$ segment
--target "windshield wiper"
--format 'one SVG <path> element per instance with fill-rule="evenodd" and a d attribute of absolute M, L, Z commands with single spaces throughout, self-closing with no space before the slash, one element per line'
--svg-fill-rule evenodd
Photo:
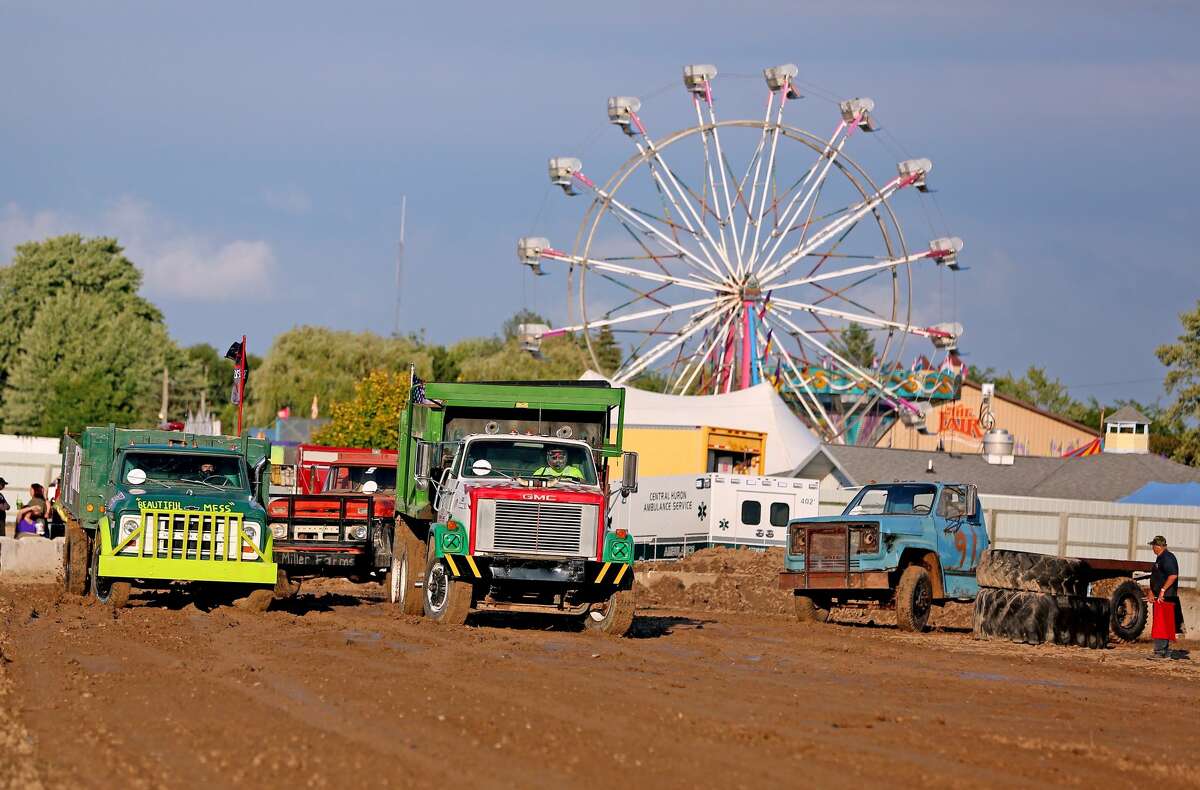
<path fill-rule="evenodd" d="M 221 486 L 205 481 L 180 478 L 180 483 L 198 484 L 210 487 L 216 490 L 225 490 L 225 486 Z"/>

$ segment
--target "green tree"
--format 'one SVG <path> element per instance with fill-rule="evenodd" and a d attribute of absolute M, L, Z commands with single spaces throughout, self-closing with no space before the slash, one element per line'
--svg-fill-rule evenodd
<path fill-rule="evenodd" d="M 1010 372 L 995 378 L 997 391 L 1025 401 L 1051 413 L 1069 417 L 1080 411 L 1080 405 L 1071 396 L 1060 380 L 1048 376 L 1043 368 L 1030 366 L 1022 377 L 1016 379 Z"/>
<path fill-rule="evenodd" d="M 58 435 L 66 429 L 75 432 L 87 425 L 112 422 L 122 426 L 150 426 L 156 424 L 163 369 L 179 356 L 161 320 L 147 317 L 141 307 L 125 301 L 113 301 L 108 295 L 67 290 L 48 300 L 23 335 L 9 371 L 2 411 L 4 430 L 21 434 Z"/>
<path fill-rule="evenodd" d="M 369 332 L 337 331 L 321 327 L 301 326 L 276 337 L 260 367 L 250 375 L 248 397 L 250 423 L 261 425 L 271 422 L 280 408 L 288 406 L 305 416 L 315 395 L 321 405 L 351 399 L 355 384 L 364 380 L 372 370 L 407 371 L 409 364 L 414 362 L 419 376 L 429 379 L 433 369 L 433 355 L 413 337 L 385 337 Z"/>
<path fill-rule="evenodd" d="M 1164 381 L 1164 389 L 1175 399 L 1165 410 L 1167 419 L 1176 421 L 1180 428 L 1178 436 L 1179 442 L 1172 455 L 1175 460 L 1195 466 L 1200 466 L 1200 300 L 1194 310 L 1180 314 L 1180 320 L 1183 331 L 1177 338 L 1177 343 L 1160 345 L 1156 351 L 1156 355 L 1161 363 L 1169 369 Z"/>
<path fill-rule="evenodd" d="M 839 336 L 832 344 L 833 350 L 856 365 L 869 371 L 873 368 L 874 362 L 877 352 L 875 342 L 870 333 L 866 328 L 852 321 L 848 326 L 840 331 Z"/>
<path fill-rule="evenodd" d="M 503 340 L 508 341 L 518 338 L 519 334 L 518 328 L 522 324 L 541 324 L 550 325 L 550 321 L 544 317 L 537 313 L 526 309 L 521 309 L 503 323 L 501 330 L 501 336 Z"/>
<path fill-rule="evenodd" d="M 521 348 L 518 340 L 512 338 L 491 354 L 463 359 L 460 370 L 460 380 L 473 381 L 530 380 L 577 380 L 590 366 L 591 360 L 586 350 L 572 337 L 558 336 L 544 339 L 536 356 Z"/>
<path fill-rule="evenodd" d="M 614 334 L 609 326 L 603 326 L 592 339 L 593 348 L 601 370 L 597 371 L 607 376 L 614 375 L 623 360 L 623 353 L 615 338 Z"/>
<path fill-rule="evenodd" d="M 123 249 L 113 237 L 85 238 L 76 233 L 18 245 L 11 264 L 0 269 L 0 388 L 4 387 L 14 368 L 16 354 L 24 333 L 44 310 L 45 303 L 62 292 L 69 291 L 102 295 L 110 300 L 109 310 L 118 310 L 149 321 L 162 322 L 161 312 L 137 293 L 142 283 L 142 273 L 123 255 Z"/>
<path fill-rule="evenodd" d="M 353 397 L 345 401 L 334 402 L 330 409 L 331 421 L 313 434 L 313 442 L 334 446 L 388 448 L 397 448 L 399 439 L 399 420 L 409 398 L 409 376 L 407 371 L 373 370 L 363 379 L 355 383 Z"/>

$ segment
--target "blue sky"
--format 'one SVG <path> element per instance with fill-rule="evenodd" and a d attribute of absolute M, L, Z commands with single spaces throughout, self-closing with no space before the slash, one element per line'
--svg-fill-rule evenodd
<path fill-rule="evenodd" d="M 566 288 L 561 276 L 530 279 L 514 261 L 514 239 L 532 232 L 566 240 L 585 206 L 548 192 L 544 163 L 549 154 L 580 153 L 602 173 L 621 162 L 619 133 L 605 124 L 604 99 L 611 94 L 655 96 L 644 110 L 669 128 L 683 63 L 715 62 L 730 114 L 759 107 L 761 83 L 739 78 L 780 62 L 795 62 L 803 80 L 837 96 L 870 95 L 886 128 L 903 147 L 935 161 L 933 180 L 945 229 L 965 238 L 964 271 L 940 296 L 927 289 L 914 296 L 918 312 L 964 323 L 967 361 L 1006 369 L 1041 364 L 1081 396 L 1157 398 L 1162 374 L 1152 349 L 1179 334 L 1177 316 L 1200 298 L 1200 267 L 1194 245 L 1200 159 L 1192 142 L 1200 116 L 1200 60 L 1193 43 L 1200 13 L 1183 3 L 854 3 L 851 10 L 792 2 L 691 3 L 348 3 L 211 3 L 205 4 L 0 2 L 0 102 L 0 261 L 21 241 L 68 230 L 118 235 L 147 273 L 146 294 L 162 306 L 177 339 L 221 345 L 243 330 L 260 352 L 274 335 L 302 322 L 387 332 L 392 325 L 394 264 L 401 194 L 409 200 L 403 327 L 445 341 L 490 332 L 522 305 L 561 317 Z M 805 103 L 795 121 L 821 135 L 831 127 L 830 109 Z"/>

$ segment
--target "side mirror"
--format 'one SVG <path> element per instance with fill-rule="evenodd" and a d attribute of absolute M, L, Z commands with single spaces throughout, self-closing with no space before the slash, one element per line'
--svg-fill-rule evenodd
<path fill-rule="evenodd" d="M 434 451 L 434 445 L 426 442 L 422 442 L 418 441 L 416 448 L 416 458 L 414 476 L 417 482 L 422 485 L 426 485 L 430 482 Z"/>
<path fill-rule="evenodd" d="M 969 518 L 974 518 L 978 510 L 978 490 L 976 484 L 968 484 L 967 488 L 965 508 L 966 506 L 966 516 Z"/>
<path fill-rule="evenodd" d="M 263 472 L 268 462 L 268 458 L 264 456 L 256 462 L 252 470 L 252 480 L 255 487 L 256 487 L 263 481 Z"/>
<path fill-rule="evenodd" d="M 622 471 L 621 492 L 622 496 L 626 496 L 631 493 L 636 493 L 638 490 L 638 453 L 634 452 L 625 452 L 622 456 Z"/>

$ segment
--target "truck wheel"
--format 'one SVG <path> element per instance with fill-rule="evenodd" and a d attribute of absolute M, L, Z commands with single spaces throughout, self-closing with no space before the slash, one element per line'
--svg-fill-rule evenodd
<path fill-rule="evenodd" d="M 932 605 L 932 584 L 927 570 L 923 567 L 911 564 L 903 571 L 896 592 L 896 619 L 898 628 L 903 631 L 920 632 L 925 630 Z"/>
<path fill-rule="evenodd" d="M 454 580 L 444 560 L 433 557 L 433 547 L 429 546 L 422 599 L 424 615 L 440 624 L 453 625 L 461 625 L 465 622 L 470 611 L 472 592 L 472 586 L 465 582 Z"/>
<path fill-rule="evenodd" d="M 988 549 L 981 557 L 975 574 L 980 587 L 1017 590 L 1054 595 L 1085 596 L 1087 585 L 1083 572 L 1083 564 L 1080 560 L 1036 553 L 1001 549 Z"/>
<path fill-rule="evenodd" d="M 424 611 L 423 597 L 415 583 L 425 575 L 425 553 L 415 539 L 408 532 L 407 528 L 396 527 L 392 549 L 392 561 L 385 578 L 385 584 L 388 602 L 398 606 L 405 615 L 421 615 Z"/>
<path fill-rule="evenodd" d="M 86 595 L 88 588 L 88 570 L 90 563 L 90 540 L 86 531 L 76 526 L 70 526 L 67 530 L 67 535 L 64 544 L 64 572 L 63 577 L 65 591 L 69 594 L 80 596 Z"/>
<path fill-rule="evenodd" d="M 234 601 L 234 605 L 249 612 L 262 613 L 267 611 L 275 597 L 275 593 L 273 588 L 260 588 L 252 591 L 247 595 Z"/>
<path fill-rule="evenodd" d="M 794 603 L 796 618 L 800 623 L 827 623 L 831 614 L 828 606 L 822 606 L 810 596 L 804 595 L 796 595 Z"/>
<path fill-rule="evenodd" d="M 1112 635 L 1121 641 L 1132 642 L 1137 640 L 1145 629 L 1148 616 L 1148 608 L 1143 591 L 1139 585 L 1130 579 L 1124 579 L 1106 597 L 1109 604 Z"/>
<path fill-rule="evenodd" d="M 98 568 L 100 553 L 99 546 L 92 553 L 91 580 L 91 588 L 93 596 L 101 603 L 116 609 L 122 608 L 127 605 L 131 590 L 130 582 L 116 581 L 99 575 Z"/>
<path fill-rule="evenodd" d="M 584 617 L 584 625 L 587 630 L 612 636 L 623 636 L 627 634 L 634 620 L 635 602 L 633 590 L 617 590 L 600 606 L 595 605 Z"/>

